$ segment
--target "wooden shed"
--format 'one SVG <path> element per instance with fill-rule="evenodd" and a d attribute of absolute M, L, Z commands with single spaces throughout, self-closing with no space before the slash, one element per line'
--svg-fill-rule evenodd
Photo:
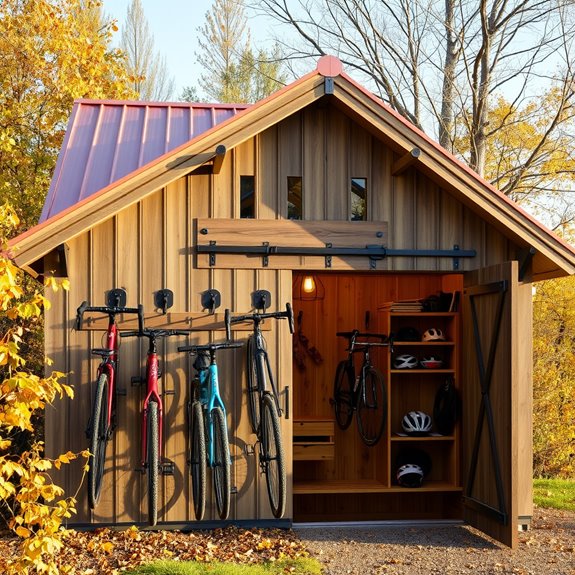
<path fill-rule="evenodd" d="M 66 275 L 71 289 L 48 294 L 53 306 L 46 314 L 46 352 L 75 388 L 76 398 L 46 412 L 46 443 L 50 453 L 84 450 L 97 362 L 89 352 L 100 343 L 102 323 L 78 333 L 72 329 L 77 307 L 84 299 L 101 306 L 110 288 L 125 287 L 129 305 L 144 304 L 147 323 L 190 330 L 189 344 L 223 339 L 223 308 L 239 313 L 252 309 L 251 293 L 264 288 L 272 293 L 272 309 L 282 309 L 290 301 L 299 320 L 294 341 L 282 321 L 267 325 L 268 347 L 286 409 L 282 428 L 288 459 L 288 506 L 283 520 L 273 520 L 252 446 L 255 440 L 246 417 L 245 352 L 240 349 L 221 356 L 220 376 L 227 407 L 234 487 L 231 521 L 287 525 L 293 522 L 404 520 L 464 520 L 513 547 L 518 529 L 531 516 L 532 282 L 575 273 L 575 250 L 344 73 L 337 58 L 320 58 L 317 69 L 256 105 L 243 106 L 94 101 L 76 101 L 40 224 L 14 240 L 15 261 L 33 274 Z M 388 414 L 384 436 L 374 448 L 363 445 L 354 425 L 344 431 L 334 424 L 333 379 L 337 362 L 345 356 L 345 341 L 335 333 L 355 329 L 391 333 L 405 327 L 443 330 L 448 342 L 397 342 L 393 353 L 442 354 L 442 370 L 395 370 L 389 347 L 375 353 L 374 361 L 387 378 Z M 145 482 L 138 470 L 142 389 L 130 386 L 130 377 L 142 372 L 146 349 L 135 340 L 122 342 L 117 427 L 109 457 L 101 502 L 92 513 L 82 492 L 75 524 L 139 524 L 146 516 Z M 174 472 L 162 477 L 161 526 L 195 527 L 186 450 L 186 382 L 192 368 L 170 339 L 163 349 L 164 446 Z M 410 408 L 432 412 L 435 393 L 448 377 L 454 381 L 463 406 L 453 433 L 417 438 L 399 435 L 401 418 Z M 424 486 L 412 490 L 396 485 L 395 468 L 399 451 L 413 446 L 425 450 L 434 462 Z M 452 306 L 422 312 L 399 304 L 441 293 L 456 294 Z M 165 287 L 174 291 L 174 305 L 165 316 L 153 308 L 153 293 Z M 202 292 L 215 288 L 222 294 L 221 306 L 212 317 L 202 306 Z M 305 275 L 313 275 L 318 295 L 303 298 L 299 287 Z M 80 481 L 81 470 L 72 467 L 62 480 L 71 493 Z M 249 335 L 240 329 L 233 336 L 241 340 Z M 293 341 L 301 354 L 293 361 Z"/>

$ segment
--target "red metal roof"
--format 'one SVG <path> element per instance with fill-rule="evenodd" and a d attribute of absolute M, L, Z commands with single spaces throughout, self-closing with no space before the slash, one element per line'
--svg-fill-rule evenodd
<path fill-rule="evenodd" d="M 215 126 L 248 107 L 244 104 L 210 104 L 121 101 L 77 100 L 74 104 L 66 134 L 40 219 L 42 222 L 79 202 Z"/>

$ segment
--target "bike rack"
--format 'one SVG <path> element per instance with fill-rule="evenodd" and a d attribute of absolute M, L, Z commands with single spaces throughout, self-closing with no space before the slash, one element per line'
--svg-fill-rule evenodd
<path fill-rule="evenodd" d="M 203 310 L 208 310 L 209 314 L 212 315 L 214 314 L 216 309 L 220 307 L 221 303 L 221 296 L 220 292 L 216 289 L 208 289 L 202 293 L 201 298 L 201 304 Z"/>
<path fill-rule="evenodd" d="M 127 297 L 127 293 L 125 289 L 121 288 L 115 288 L 107 291 L 107 306 L 111 308 L 122 308 L 126 307 Z"/>
<path fill-rule="evenodd" d="M 154 292 L 154 304 L 156 308 L 161 310 L 164 315 L 166 314 L 167 310 L 173 306 L 173 294 L 172 290 L 168 289 L 162 289 Z"/>
<path fill-rule="evenodd" d="M 271 303 L 271 293 L 267 290 L 258 290 L 252 293 L 252 307 L 263 312 L 270 307 Z"/>

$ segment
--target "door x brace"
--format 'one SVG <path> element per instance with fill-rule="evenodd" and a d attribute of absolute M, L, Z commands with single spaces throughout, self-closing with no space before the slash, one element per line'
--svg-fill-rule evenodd
<path fill-rule="evenodd" d="M 479 410 L 469 473 L 464 500 L 467 505 L 493 517 L 503 525 L 507 525 L 509 520 L 505 495 L 502 478 L 500 457 L 498 451 L 490 392 L 498 340 L 500 331 L 508 286 L 508 282 L 504 280 L 471 288 L 465 292 L 469 297 L 471 307 L 475 347 L 481 388 L 481 402 Z M 472 495 L 477 469 L 482 432 L 485 419 L 487 419 L 491 456 L 493 461 L 498 503 L 497 509 L 476 498 Z M 492 330 L 488 359 L 486 365 L 484 359 L 483 348 L 479 331 L 479 321 L 475 299 L 479 297 L 498 293 L 498 298 Z"/>

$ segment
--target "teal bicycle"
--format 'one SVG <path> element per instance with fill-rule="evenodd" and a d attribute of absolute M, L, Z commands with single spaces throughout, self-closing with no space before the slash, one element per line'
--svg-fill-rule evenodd
<path fill-rule="evenodd" d="M 244 342 L 221 342 L 202 345 L 182 346 L 178 347 L 178 351 L 196 355 L 193 366 L 197 375 L 193 378 L 188 409 L 188 423 L 189 435 L 188 460 L 192 482 L 194 508 L 196 519 L 201 520 L 205 513 L 206 499 L 207 467 L 211 468 L 217 511 L 221 520 L 228 518 L 230 509 L 231 487 L 231 464 L 225 406 L 220 394 L 216 356 L 217 350 L 242 347 Z"/>

